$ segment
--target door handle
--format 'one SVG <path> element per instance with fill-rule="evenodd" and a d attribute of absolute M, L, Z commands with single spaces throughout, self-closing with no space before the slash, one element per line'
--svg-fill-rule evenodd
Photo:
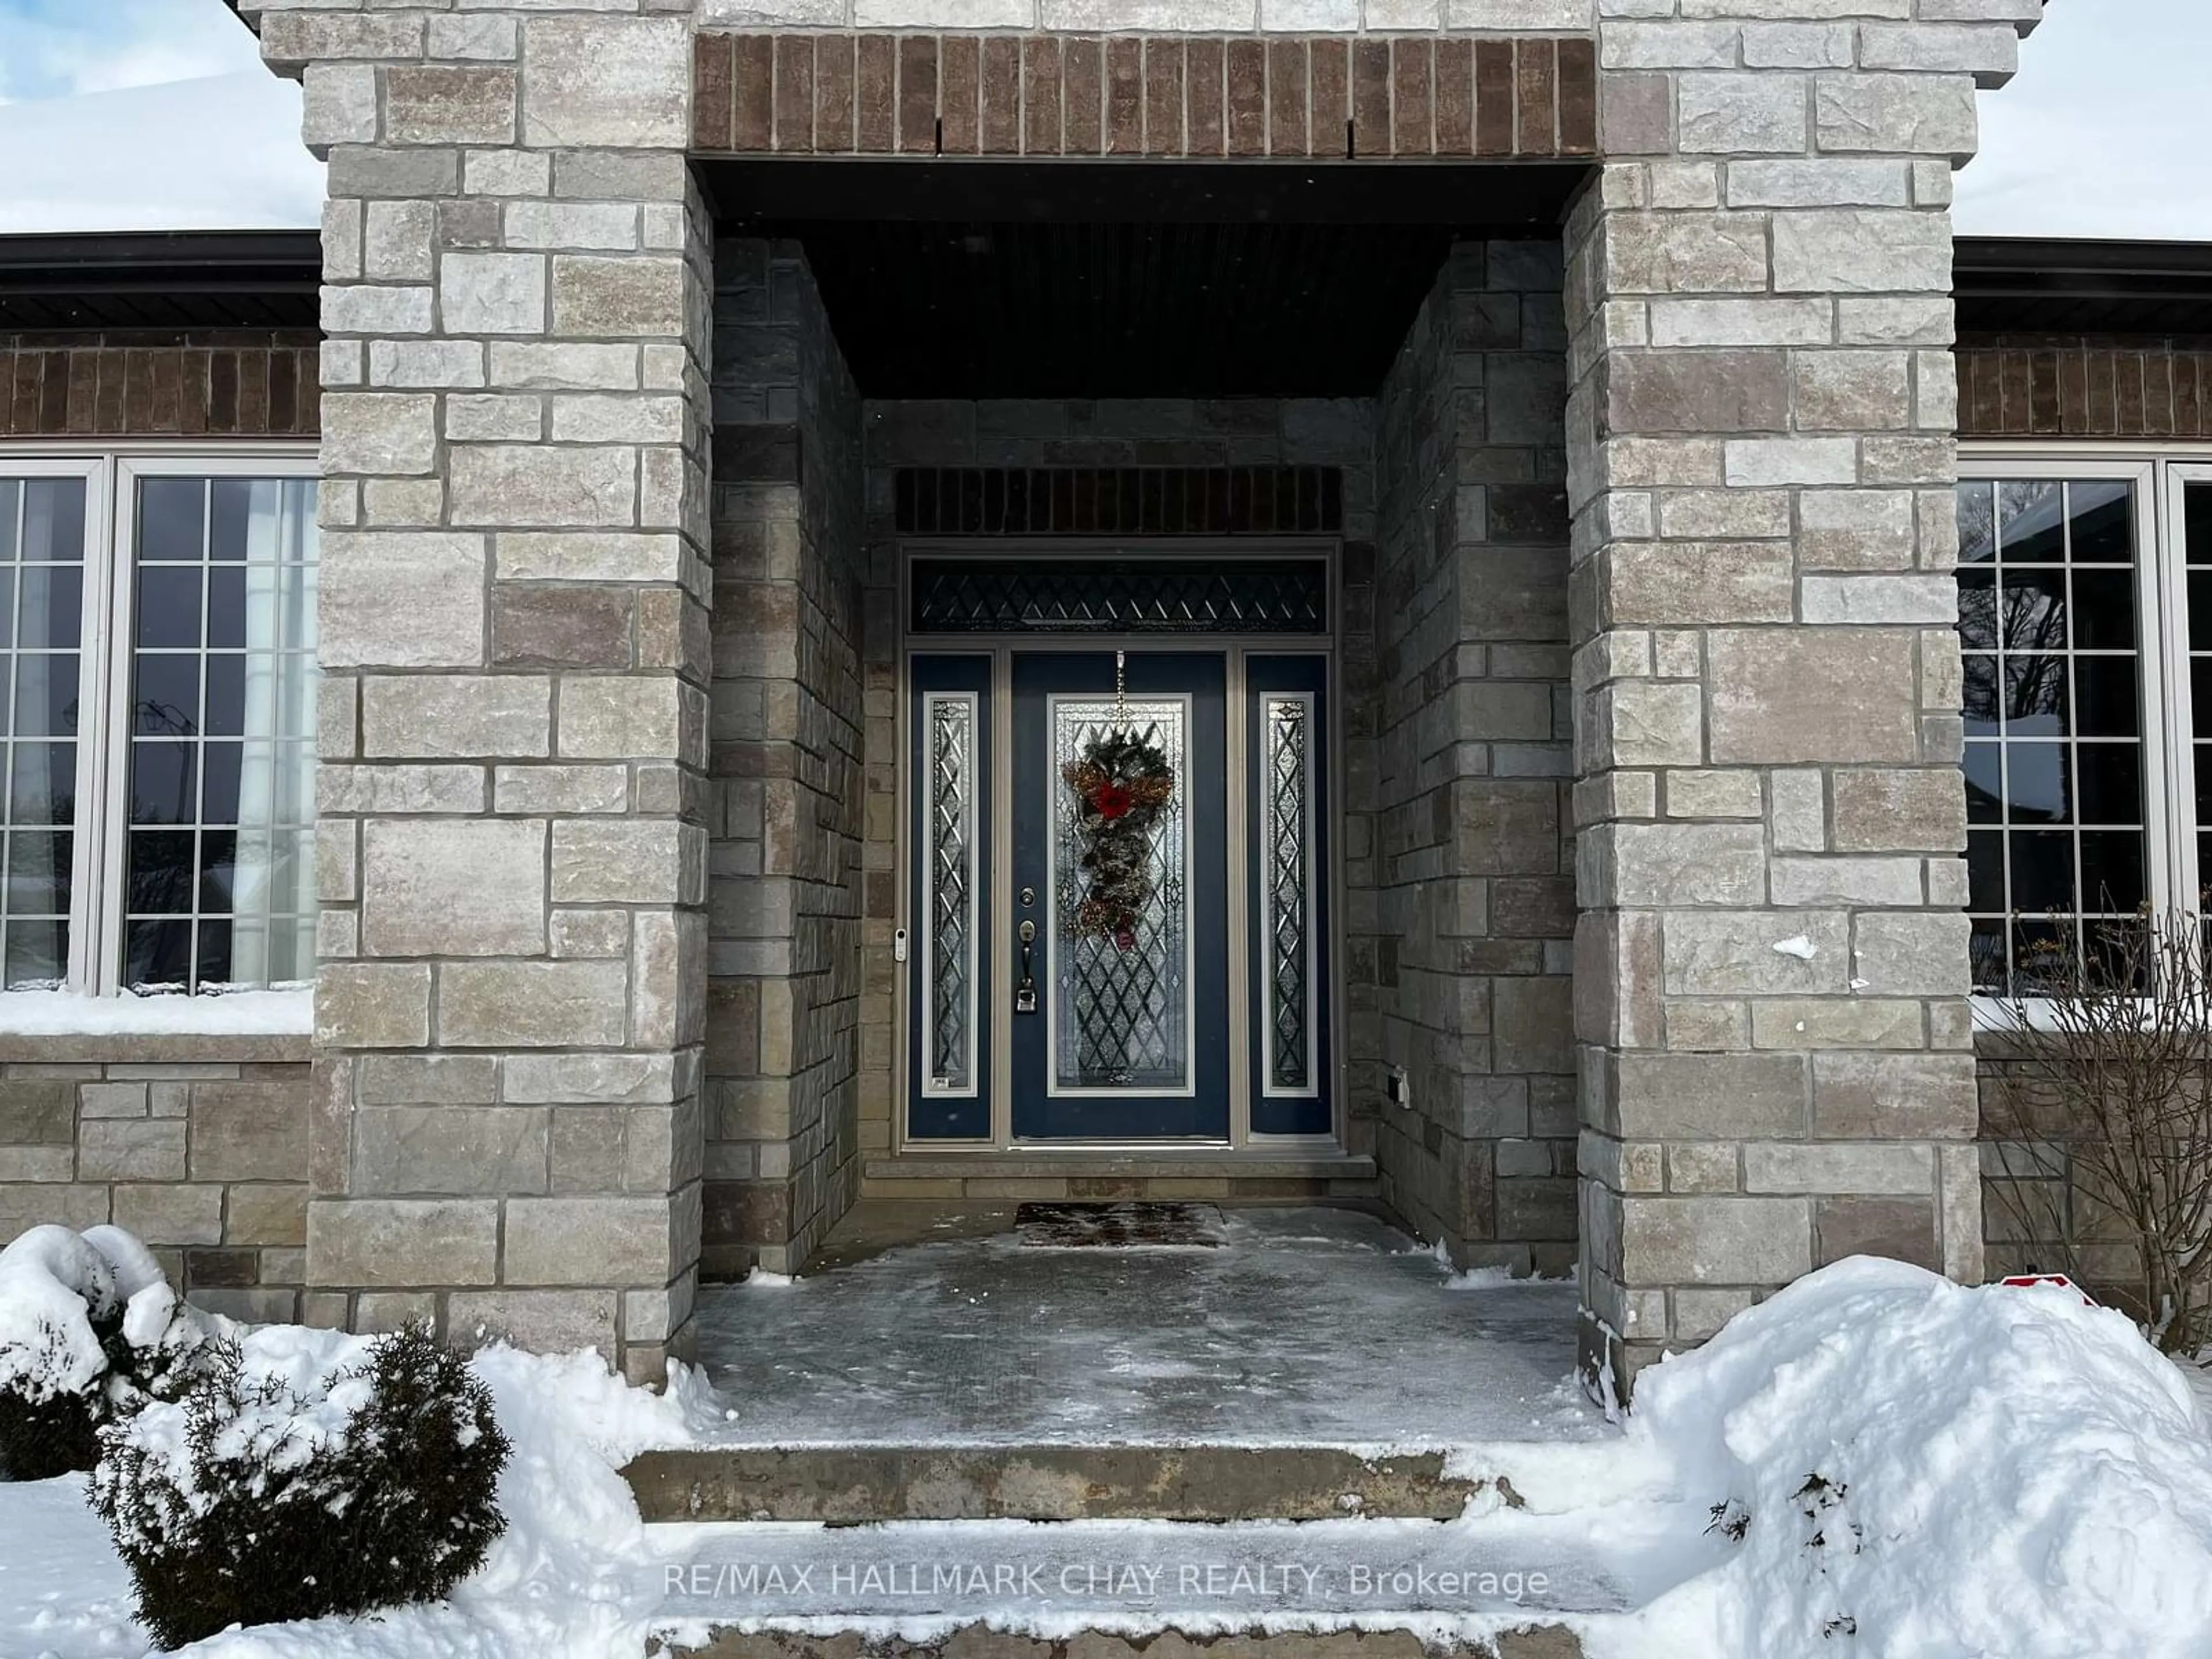
<path fill-rule="evenodd" d="M 1020 971 L 1015 994 L 1015 1013 L 1019 1014 L 1034 1014 L 1037 1009 L 1037 997 L 1033 970 L 1034 942 L 1036 931 L 1035 922 L 1024 920 L 1020 925 L 1018 931 L 1021 950 Z"/>

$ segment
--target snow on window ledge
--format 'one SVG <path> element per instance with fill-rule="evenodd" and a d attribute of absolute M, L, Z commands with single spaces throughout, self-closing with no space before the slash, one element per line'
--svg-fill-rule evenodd
<path fill-rule="evenodd" d="M 118 1035 L 252 1036 L 308 1036 L 313 1030 L 313 988 L 289 988 L 211 995 L 163 994 L 101 998 L 56 990 L 23 990 L 0 994 L 0 1036 Z"/>

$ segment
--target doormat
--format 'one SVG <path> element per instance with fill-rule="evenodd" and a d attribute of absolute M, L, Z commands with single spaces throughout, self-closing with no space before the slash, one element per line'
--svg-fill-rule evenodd
<path fill-rule="evenodd" d="M 1034 1201 L 1018 1205 L 1014 1226 L 1022 1246 L 1045 1248 L 1217 1247 L 1223 1242 L 1222 1217 L 1218 1207 L 1209 1204 L 1139 1201 L 1102 1203 Z"/>

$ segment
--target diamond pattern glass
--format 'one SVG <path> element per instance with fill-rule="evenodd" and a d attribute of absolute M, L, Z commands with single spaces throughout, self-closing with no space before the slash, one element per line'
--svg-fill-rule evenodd
<path fill-rule="evenodd" d="M 1310 705 L 1304 696 L 1269 696 L 1266 703 L 1262 947 L 1266 960 L 1268 1087 L 1275 1091 L 1304 1092 L 1311 1086 L 1309 963 L 1310 869 Z"/>
<path fill-rule="evenodd" d="M 975 701 L 967 694 L 932 694 L 924 702 L 929 744 L 927 961 L 928 978 L 927 1090 L 933 1093 L 965 1093 L 974 1087 L 974 1031 Z"/>
<path fill-rule="evenodd" d="M 1077 938 L 1068 925 L 1087 896 L 1087 877 L 1080 863 L 1085 848 L 1073 794 L 1061 781 L 1061 769 L 1096 738 L 1124 725 L 1111 697 L 1059 697 L 1053 703 L 1054 926 L 1050 937 L 1054 1030 L 1054 1090 L 1141 1093 L 1184 1091 L 1189 1085 L 1190 924 L 1187 888 L 1187 709 L 1181 699 L 1130 698 L 1126 726 L 1162 750 L 1176 784 L 1152 830 L 1152 890 L 1127 949 L 1110 938 Z"/>

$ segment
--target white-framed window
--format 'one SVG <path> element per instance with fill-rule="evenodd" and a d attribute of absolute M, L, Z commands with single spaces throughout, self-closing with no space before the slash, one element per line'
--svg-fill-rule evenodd
<path fill-rule="evenodd" d="M 1969 878 L 1975 991 L 1986 995 L 2032 994 L 2037 955 L 2057 946 L 2094 951 L 2100 928 L 2150 908 L 2204 911 L 2201 872 L 2212 859 L 2212 446 L 2027 445 L 1963 446 L 1960 466 L 1960 623 L 1964 658 Z"/>
<path fill-rule="evenodd" d="M 317 535 L 313 449 L 125 447 L 100 454 L 0 448 L 0 655 L 6 671 L 0 734 L 6 753 L 4 804 L 0 804 L 0 981 L 9 990 L 68 988 L 90 994 L 195 993 L 302 983 L 313 975 L 313 799 Z"/>

